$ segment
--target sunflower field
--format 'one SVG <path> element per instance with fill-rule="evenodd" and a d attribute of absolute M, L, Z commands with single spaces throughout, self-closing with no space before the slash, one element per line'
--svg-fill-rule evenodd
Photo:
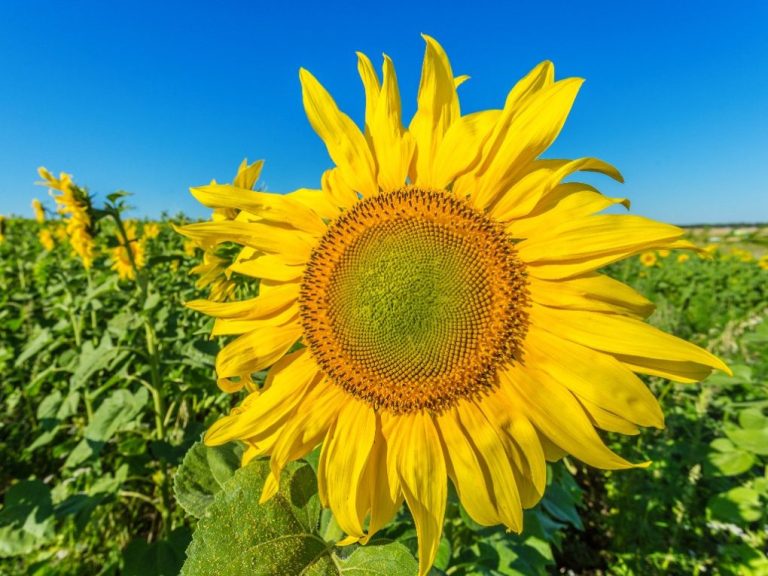
<path fill-rule="evenodd" d="M 225 247 L 209 254 L 174 232 L 172 226 L 186 223 L 182 215 L 155 222 L 126 220 L 124 194 L 114 193 L 97 209 L 85 189 L 73 187 L 82 199 L 83 228 L 76 231 L 66 210 L 62 219 L 38 205 L 38 219 L 3 218 L 0 247 L 2 406 L 0 421 L 0 492 L 0 573 L 9 575 L 334 574 L 415 574 L 416 536 L 406 508 L 368 546 L 334 546 L 342 533 L 332 516 L 318 506 L 315 473 L 318 451 L 292 465 L 276 499 L 260 507 L 257 500 L 270 468 L 259 459 L 237 473 L 243 446 L 236 442 L 213 448 L 200 443 L 203 430 L 238 402 L 214 385 L 214 359 L 225 337 L 209 337 L 210 322 L 183 305 L 207 293 L 222 299 L 229 291 L 256 290 L 216 272 L 228 256 Z M 768 227 L 745 229 L 688 231 L 703 253 L 653 251 L 612 266 L 609 273 L 647 295 L 656 306 L 651 323 L 717 352 L 731 364 L 733 376 L 716 374 L 699 384 L 672 384 L 659 378 L 646 378 L 666 413 L 666 428 L 635 436 L 603 435 L 609 445 L 631 460 L 651 460 L 650 468 L 615 473 L 594 470 L 568 458 L 548 465 L 547 492 L 538 506 L 526 511 L 522 536 L 476 524 L 452 494 L 448 500 L 445 528 L 431 573 L 459 575 L 514 574 L 767 574 L 768 435 L 768 294 Z"/>
<path fill-rule="evenodd" d="M 554 63 L 543 60 L 511 88 L 502 107 L 462 115 L 457 89 L 468 77 L 455 75 L 442 45 L 424 34 L 426 45 L 414 116 L 404 123 L 395 64 L 385 55 L 380 76 L 367 56 L 358 52 L 358 70 L 365 93 L 365 122 L 356 125 L 311 72 L 299 70 L 304 112 L 334 164 L 319 177 L 320 186 L 279 194 L 258 189 L 263 162 L 242 161 L 231 183 L 212 182 L 189 190 L 211 212 L 209 220 L 191 222 L 182 214 L 153 221 L 133 219 L 125 191 L 94 195 L 69 174 L 38 170 L 52 202 L 32 201 L 32 218 L 0 217 L 0 493 L 0 575 L 241 576 L 474 576 L 572 574 L 768 574 L 768 226 L 685 229 L 628 213 L 629 199 L 608 197 L 573 176 L 590 171 L 623 183 L 620 170 L 599 158 L 542 158 L 556 139 L 582 86 L 582 78 L 555 79 Z"/>

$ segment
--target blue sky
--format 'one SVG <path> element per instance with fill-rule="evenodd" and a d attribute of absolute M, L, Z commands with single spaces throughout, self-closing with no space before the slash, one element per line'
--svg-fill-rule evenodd
<path fill-rule="evenodd" d="M 477 0 L 452 10 L 447 2 L 234 2 L 186 2 L 3 0 L 0 10 L 0 213 L 30 215 L 32 197 L 47 198 L 45 189 L 34 186 L 37 166 L 71 173 L 100 197 L 120 188 L 131 192 L 136 216 L 157 216 L 163 210 L 205 217 L 208 213 L 189 196 L 187 189 L 214 179 L 230 182 L 242 158 L 267 160 L 261 183 L 273 192 L 319 186 L 320 174 L 331 164 L 324 147 L 305 120 L 297 71 L 301 65 L 312 71 L 335 97 L 340 106 L 359 123 L 363 114 L 363 93 L 357 76 L 355 50 L 364 51 L 379 65 L 383 51 L 393 58 L 399 76 L 406 119 L 413 113 L 423 50 L 421 31 L 435 36 L 448 51 L 455 73 L 473 77 L 460 90 L 463 112 L 501 106 L 512 84 L 540 60 L 553 59 L 558 77 L 579 76 L 587 79 L 561 136 L 546 157 L 596 156 L 616 164 L 625 175 L 626 185 L 593 179 L 606 194 L 631 197 L 634 213 L 677 223 L 768 220 L 768 2 L 492 2 Z"/>

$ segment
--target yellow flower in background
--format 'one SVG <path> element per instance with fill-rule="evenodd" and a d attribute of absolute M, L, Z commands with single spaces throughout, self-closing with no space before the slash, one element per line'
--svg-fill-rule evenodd
<path fill-rule="evenodd" d="M 66 230 L 66 226 L 56 223 L 53 227 L 53 234 L 56 239 L 61 242 L 66 242 L 68 239 L 67 231 Z"/>
<path fill-rule="evenodd" d="M 737 259 L 742 262 L 751 262 L 754 258 L 751 252 L 741 248 L 732 248 L 730 254 L 731 256 Z"/>
<path fill-rule="evenodd" d="M 5 216 L 1 215 L 0 216 L 0 243 L 4 242 L 5 240 L 6 224 L 6 220 Z"/>
<path fill-rule="evenodd" d="M 710 353 L 644 323 L 654 306 L 634 290 L 596 271 L 606 265 L 651 250 L 690 247 L 679 228 L 636 216 L 597 214 L 624 199 L 606 198 L 588 185 L 562 180 L 583 169 L 622 179 L 614 167 L 598 159 L 539 160 L 562 128 L 582 81 L 576 78 L 555 81 L 553 64 L 543 61 L 509 92 L 503 109 L 462 115 L 450 62 L 438 42 L 425 36 L 427 44 L 415 115 L 404 128 L 394 65 L 386 56 L 381 80 L 367 57 L 359 54 L 358 67 L 366 93 L 365 125 L 360 130 L 309 72 L 300 70 L 305 111 L 336 165 L 322 176 L 322 190 L 303 189 L 284 195 L 256 192 L 234 185 L 209 185 L 191 190 L 202 204 L 236 217 L 181 227 L 182 234 L 207 247 L 230 242 L 244 246 L 230 271 L 260 280 L 258 297 L 229 303 L 198 300 L 187 305 L 216 318 L 212 334 L 237 336 L 216 357 L 219 387 L 233 393 L 249 383 L 251 374 L 268 369 L 265 384 L 209 429 L 204 440 L 211 446 L 242 439 L 248 446 L 242 462 L 269 455 L 272 472 L 262 495 L 262 502 L 275 495 L 283 466 L 322 444 L 318 469 L 318 493 L 351 541 L 367 542 L 406 502 L 413 515 L 418 538 L 420 576 L 428 573 L 439 547 L 450 478 L 465 509 L 477 523 L 522 531 L 523 511 L 540 501 L 546 486 L 546 464 L 569 454 L 593 466 L 615 470 L 634 466 L 607 448 L 595 429 L 634 434 L 640 426 L 663 427 L 661 408 L 635 372 L 693 383 L 726 366 Z"/>
<path fill-rule="evenodd" d="M 92 224 L 90 199 L 87 192 L 75 185 L 70 174 L 62 172 L 57 179 L 45 167 L 39 167 L 38 172 L 44 181 L 39 183 L 48 186 L 51 190 L 52 195 L 58 206 L 58 212 L 65 217 L 67 238 L 74 252 L 81 260 L 85 268 L 89 269 L 92 265 L 95 254 L 95 246 L 91 231 Z M 52 194 L 57 190 L 60 194 Z"/>
<path fill-rule="evenodd" d="M 160 227 L 158 223 L 153 222 L 149 222 L 144 224 L 143 229 L 143 238 L 147 240 L 154 239 L 158 237 L 160 233 Z"/>
<path fill-rule="evenodd" d="M 682 253 L 684 254 L 679 254 L 677 257 L 677 262 L 680 263 L 684 263 L 688 261 L 690 257 L 689 254 L 688 254 Z"/>
<path fill-rule="evenodd" d="M 190 256 L 194 256 L 195 246 L 204 249 L 203 262 L 190 270 L 190 272 L 200 276 L 195 285 L 200 288 L 210 287 L 209 298 L 213 301 L 222 302 L 230 299 L 235 295 L 236 284 L 230 279 L 231 273 L 230 268 L 231 262 L 216 255 L 216 242 L 186 240 L 185 245 L 185 252 Z M 260 160 L 249 165 L 245 158 L 239 166 L 238 171 L 231 186 L 237 189 L 251 191 L 257 183 L 264 162 Z M 217 207 L 213 209 L 211 218 L 212 222 L 221 223 L 237 219 L 240 212 L 239 208 L 227 207 Z M 210 185 L 212 189 L 220 186 L 213 180 Z M 190 255 L 186 241 L 192 243 Z"/>
<path fill-rule="evenodd" d="M 46 251 L 52 251 L 55 246 L 55 242 L 52 233 L 47 229 L 41 229 L 38 235 L 39 240 L 41 244 Z"/>
<path fill-rule="evenodd" d="M 190 270 L 191 273 L 200 276 L 195 284 L 197 288 L 202 289 L 209 287 L 209 299 L 216 302 L 223 302 L 231 299 L 234 295 L 236 286 L 234 282 L 230 280 L 229 273 L 227 269 L 230 264 L 227 260 L 217 257 L 212 251 L 205 251 L 203 255 L 203 262 Z"/>
<path fill-rule="evenodd" d="M 670 254 L 671 253 L 670 250 L 666 249 L 661 249 L 657 251 L 659 257 L 663 258 L 667 258 Z"/>
<path fill-rule="evenodd" d="M 656 253 L 652 251 L 644 252 L 640 255 L 640 261 L 644 266 L 649 267 L 655 266 L 657 263 L 657 258 Z"/>
<path fill-rule="evenodd" d="M 35 218 L 38 223 L 43 223 L 45 220 L 45 211 L 43 206 L 39 199 L 35 198 L 32 202 L 32 207 L 34 212 Z"/>
<path fill-rule="evenodd" d="M 145 252 L 144 239 L 139 240 L 137 237 L 137 227 L 135 221 L 125 221 L 124 226 L 127 239 L 127 246 L 125 241 L 118 232 L 117 237 L 119 245 L 110 250 L 112 261 L 111 269 L 117 272 L 120 280 L 134 280 L 136 277 L 136 270 L 142 269 L 145 264 Z"/>
<path fill-rule="evenodd" d="M 760 268 L 764 270 L 768 270 L 768 254 L 765 254 L 758 259 L 757 263 Z"/>
<path fill-rule="evenodd" d="M 183 250 L 186 256 L 190 257 L 194 257 L 198 248 L 197 244 L 193 241 L 188 239 L 183 242 Z"/>

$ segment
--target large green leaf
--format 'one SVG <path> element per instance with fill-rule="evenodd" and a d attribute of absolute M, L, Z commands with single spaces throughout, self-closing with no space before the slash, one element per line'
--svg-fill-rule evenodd
<path fill-rule="evenodd" d="M 264 505 L 259 505 L 258 501 L 269 470 L 268 462 L 255 461 L 236 473 L 215 496 L 199 523 L 187 552 L 188 558 L 182 570 L 182 576 L 281 576 L 299 574 L 303 576 L 408 576 L 417 573 L 417 563 L 404 546 L 395 542 L 364 547 L 338 549 L 319 535 L 321 507 L 316 492 L 316 481 L 310 465 L 303 463 L 294 463 L 288 466 L 282 477 L 280 490 L 274 498 Z"/>
<path fill-rule="evenodd" d="M 99 453 L 104 443 L 110 439 L 117 432 L 125 428 L 132 427 L 136 419 L 141 417 L 141 412 L 149 400 L 149 394 L 145 388 L 141 388 L 134 393 L 124 389 L 115 390 L 100 404 L 94 413 L 93 418 L 84 431 L 84 438 L 75 446 L 65 462 L 65 467 L 74 467 Z"/>
<path fill-rule="evenodd" d="M 760 519 L 764 514 L 764 508 L 760 501 L 760 494 L 755 490 L 747 486 L 741 486 L 732 489 L 711 499 L 709 503 L 708 508 L 713 517 L 719 520 L 736 524 L 754 522 Z"/>
<path fill-rule="evenodd" d="M 54 521 L 52 500 L 50 489 L 42 482 L 38 480 L 24 480 L 12 486 L 6 493 L 4 506 L 0 512 L 0 557 L 4 557 L 27 554 L 48 541 L 53 537 L 53 525 Z"/>
<path fill-rule="evenodd" d="M 731 441 L 726 438 L 718 438 L 710 444 L 711 450 L 708 456 L 709 462 L 722 474 L 728 476 L 732 476 L 744 473 L 752 468 L 756 461 L 755 456 L 751 453 L 736 447 Z"/>
<path fill-rule="evenodd" d="M 241 445 L 234 442 L 215 447 L 208 447 L 197 441 L 187 453 L 174 478 L 174 491 L 178 501 L 187 513 L 198 518 L 202 517 L 207 507 L 213 502 L 214 496 L 239 467 L 242 450 Z"/>

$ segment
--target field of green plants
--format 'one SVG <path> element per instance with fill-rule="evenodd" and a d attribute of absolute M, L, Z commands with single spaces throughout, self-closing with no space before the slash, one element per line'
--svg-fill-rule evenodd
<path fill-rule="evenodd" d="M 217 389 L 213 362 L 221 341 L 209 338 L 210 321 L 183 306 L 185 301 L 208 296 L 209 290 L 255 291 L 255 286 L 209 282 L 218 265 L 171 229 L 185 218 L 166 218 L 154 223 L 125 220 L 123 197 L 117 193 L 93 211 L 87 229 L 93 240 L 93 264 L 88 269 L 73 251 L 64 223 L 49 210 L 47 219 L 5 218 L 0 227 L 0 575 L 101 575 L 150 576 L 183 574 L 368 574 L 408 574 L 414 572 L 415 532 L 406 511 L 367 547 L 335 547 L 340 530 L 316 501 L 312 460 L 293 466 L 278 498 L 261 508 L 257 504 L 266 466 L 258 460 L 236 475 L 239 447 L 205 448 L 199 441 L 204 430 L 239 400 Z M 699 384 L 681 385 L 648 378 L 665 411 L 666 427 L 631 437 L 607 436 L 610 445 L 631 461 L 652 460 L 650 468 L 616 472 L 595 471 L 570 458 L 550 466 L 549 486 L 543 502 L 525 514 L 525 532 L 519 536 L 472 523 L 453 496 L 449 502 L 444 537 L 433 573 L 460 576 L 528 574 L 768 574 L 768 227 L 726 230 L 697 229 L 690 234 L 704 252 L 647 253 L 615 265 L 610 272 L 648 296 L 658 306 L 650 322 L 716 352 L 732 366 L 733 377 L 718 374 Z M 308 542 L 258 555 L 259 545 L 277 538 Z"/>

